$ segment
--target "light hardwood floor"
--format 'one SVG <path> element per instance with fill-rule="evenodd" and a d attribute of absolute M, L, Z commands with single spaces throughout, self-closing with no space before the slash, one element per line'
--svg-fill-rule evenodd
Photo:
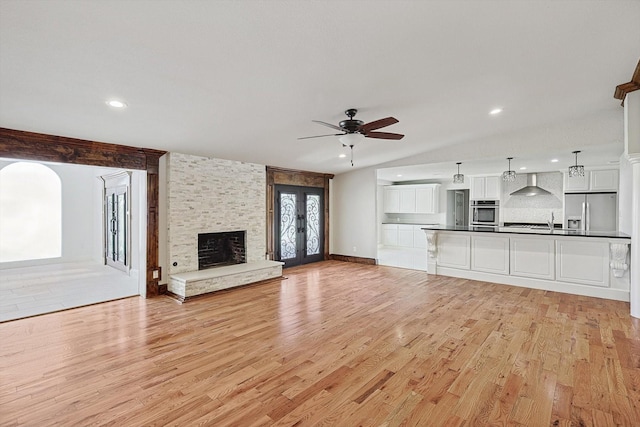
<path fill-rule="evenodd" d="M 0 322 L 68 309 L 131 296 L 139 295 L 137 272 L 126 273 L 96 262 L 78 262 L 74 263 L 64 263 L 0 270 Z"/>
<path fill-rule="evenodd" d="M 637 426 L 640 419 L 640 320 L 630 318 L 628 303 L 429 275 L 421 271 L 329 261 L 285 270 L 286 279 L 232 290 L 199 298 L 181 305 L 165 296 L 147 300 L 136 297 L 0 324 L 0 424 L 4 426 L 80 425 L 149 426 L 157 425 L 276 426 L 459 426 L 499 425 L 518 426 Z"/>

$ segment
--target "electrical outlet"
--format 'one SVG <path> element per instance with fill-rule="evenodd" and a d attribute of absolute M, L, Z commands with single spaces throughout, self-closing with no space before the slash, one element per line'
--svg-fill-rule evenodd
<path fill-rule="evenodd" d="M 353 251 L 354 253 L 358 251 L 357 250 L 356 246 L 353 246 Z"/>

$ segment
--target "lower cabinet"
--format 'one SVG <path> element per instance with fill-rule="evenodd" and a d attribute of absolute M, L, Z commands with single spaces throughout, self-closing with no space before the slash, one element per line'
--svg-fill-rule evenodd
<path fill-rule="evenodd" d="M 609 242 L 585 241 L 570 241 L 558 240 L 556 243 L 556 280 L 564 282 L 577 283 L 595 286 L 609 287 Z"/>
<path fill-rule="evenodd" d="M 472 236 L 471 243 L 471 251 L 473 255 L 471 259 L 471 269 L 477 271 L 508 275 L 509 273 L 509 237 L 476 236 Z"/>
<path fill-rule="evenodd" d="M 629 253 L 630 239 L 625 237 L 566 236 L 552 233 L 546 234 L 466 232 L 430 230 L 429 241 L 435 243 L 427 248 L 427 273 L 507 284 L 532 288 L 626 301 L 630 301 L 631 281 L 630 272 L 635 266 Z"/>
<path fill-rule="evenodd" d="M 388 246 L 398 246 L 398 226 L 395 224 L 382 224 L 382 241 L 383 245 Z"/>
<path fill-rule="evenodd" d="M 554 239 L 541 239 L 533 237 L 511 237 L 510 258 L 510 275 L 517 276 L 553 280 L 555 275 L 555 256 Z"/>
<path fill-rule="evenodd" d="M 427 247 L 427 243 L 425 231 L 422 229 L 423 225 L 414 225 L 413 228 L 413 234 L 414 238 L 413 243 L 414 248 L 426 249 Z"/>
<path fill-rule="evenodd" d="M 422 229 L 423 225 L 405 224 L 382 224 L 382 230 L 381 243 L 385 246 L 378 251 L 378 262 L 383 265 L 427 271 L 427 241 L 425 232 Z"/>
<path fill-rule="evenodd" d="M 414 236 L 413 225 L 408 225 L 402 224 L 397 226 L 398 228 L 398 246 L 403 247 L 412 248 L 414 245 Z"/>
<path fill-rule="evenodd" d="M 439 234 L 437 238 L 438 240 L 438 265 L 444 267 L 448 267 L 469 270 L 471 265 L 470 248 L 470 241 L 471 239 L 469 235 L 459 234 L 451 233 L 453 234 Z"/>

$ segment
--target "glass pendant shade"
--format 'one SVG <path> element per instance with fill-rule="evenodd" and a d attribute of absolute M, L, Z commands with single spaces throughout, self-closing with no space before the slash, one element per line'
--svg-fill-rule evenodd
<path fill-rule="evenodd" d="M 456 184 L 460 184 L 464 183 L 464 175 L 460 173 L 459 169 L 461 162 L 457 162 L 456 164 L 458 165 L 457 174 L 454 174 L 453 179 L 453 183 Z"/>
<path fill-rule="evenodd" d="M 503 172 L 502 176 L 502 180 L 506 182 L 511 182 L 515 181 L 516 177 L 516 172 L 510 168 L 510 161 L 514 158 L 511 157 L 507 158 L 507 159 L 509 163 L 508 170 Z"/>
<path fill-rule="evenodd" d="M 575 157 L 575 165 L 569 167 L 568 171 L 569 175 L 570 178 L 575 177 L 583 177 L 584 175 L 584 166 L 582 165 L 578 165 L 577 156 L 577 154 L 581 152 L 579 151 L 574 151 Z"/>

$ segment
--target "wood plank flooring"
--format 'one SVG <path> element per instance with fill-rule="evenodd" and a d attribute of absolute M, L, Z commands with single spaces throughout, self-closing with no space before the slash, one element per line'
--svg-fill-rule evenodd
<path fill-rule="evenodd" d="M 640 320 L 629 317 L 628 303 L 429 275 L 420 271 L 330 261 L 284 270 L 285 279 L 202 297 L 181 305 L 165 296 L 147 300 L 136 297 L 0 324 L 0 426 L 90 425 L 128 426 L 193 425 L 230 426 L 599 426 L 640 426 Z"/>

